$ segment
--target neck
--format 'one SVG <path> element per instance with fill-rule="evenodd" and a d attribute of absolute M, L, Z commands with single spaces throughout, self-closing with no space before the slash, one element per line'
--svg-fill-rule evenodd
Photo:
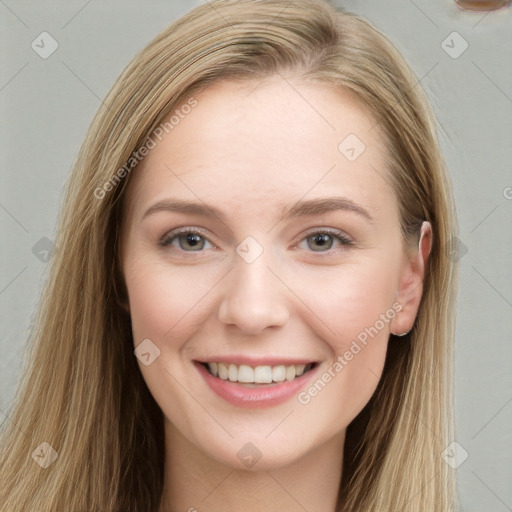
<path fill-rule="evenodd" d="M 166 421 L 165 425 L 166 439 L 166 449 L 163 498 L 160 512 L 233 512 L 243 510 L 247 512 L 259 511 L 274 512 L 286 510 L 288 512 L 335 512 L 342 472 L 344 433 L 326 441 L 312 452 L 305 455 L 300 459 L 284 467 L 271 467 L 264 470 L 243 470 L 231 467 L 215 460 L 199 450 Z"/>

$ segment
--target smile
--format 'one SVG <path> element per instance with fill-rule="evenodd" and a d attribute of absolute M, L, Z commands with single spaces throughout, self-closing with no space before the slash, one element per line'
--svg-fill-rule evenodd
<path fill-rule="evenodd" d="M 222 399 L 237 407 L 250 408 L 260 408 L 276 406 L 294 398 L 308 383 L 318 371 L 320 367 L 317 362 L 293 361 L 297 364 L 285 364 L 281 361 L 276 360 L 267 362 L 275 364 L 261 364 L 268 361 L 252 361 L 240 359 L 237 363 L 226 361 L 195 361 L 195 366 L 209 388 Z"/>
<path fill-rule="evenodd" d="M 267 384 L 291 381 L 309 371 L 313 367 L 313 363 L 306 364 L 288 365 L 283 364 L 274 366 L 266 365 L 255 366 L 255 367 L 243 364 L 237 365 L 233 363 L 213 362 L 209 362 L 204 364 L 209 373 L 222 380 L 226 380 L 243 384 Z"/>

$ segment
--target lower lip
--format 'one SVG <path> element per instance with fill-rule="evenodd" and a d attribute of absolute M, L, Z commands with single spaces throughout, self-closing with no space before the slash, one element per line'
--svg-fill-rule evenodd
<path fill-rule="evenodd" d="M 236 406 L 248 408 L 261 408 L 274 406 L 285 402 L 297 394 L 307 383 L 315 372 L 316 367 L 291 381 L 286 381 L 269 385 L 261 385 L 261 387 L 247 387 L 243 385 L 215 377 L 200 363 L 195 363 L 198 370 L 208 385 L 215 393 L 228 402 Z"/>

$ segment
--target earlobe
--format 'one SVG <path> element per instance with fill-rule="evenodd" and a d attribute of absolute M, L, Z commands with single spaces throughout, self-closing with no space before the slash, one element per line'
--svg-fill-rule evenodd
<path fill-rule="evenodd" d="M 414 253 L 408 260 L 403 268 L 397 290 L 396 297 L 402 308 L 398 315 L 394 318 L 391 324 L 391 333 L 397 336 L 403 336 L 411 330 L 414 324 L 423 292 L 423 286 L 428 260 L 432 247 L 432 225 L 425 220 L 422 225 L 417 249 Z"/>

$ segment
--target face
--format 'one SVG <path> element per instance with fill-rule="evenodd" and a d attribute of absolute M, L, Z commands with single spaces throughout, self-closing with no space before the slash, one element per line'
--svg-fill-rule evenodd
<path fill-rule="evenodd" d="M 413 325 L 421 290 L 416 263 L 402 242 L 396 198 L 386 179 L 386 148 L 371 116 L 351 97 L 326 85 L 273 78 L 257 83 L 219 83 L 196 96 L 197 105 L 153 148 L 134 172 L 127 195 L 123 234 L 122 266 L 127 288 L 135 348 L 140 345 L 138 365 L 151 392 L 164 414 L 167 432 L 173 432 L 210 459 L 243 469 L 246 456 L 263 455 L 256 468 L 273 468 L 292 463 L 335 439 L 343 439 L 345 429 L 370 399 L 382 372 L 390 332 L 401 333 Z"/>

